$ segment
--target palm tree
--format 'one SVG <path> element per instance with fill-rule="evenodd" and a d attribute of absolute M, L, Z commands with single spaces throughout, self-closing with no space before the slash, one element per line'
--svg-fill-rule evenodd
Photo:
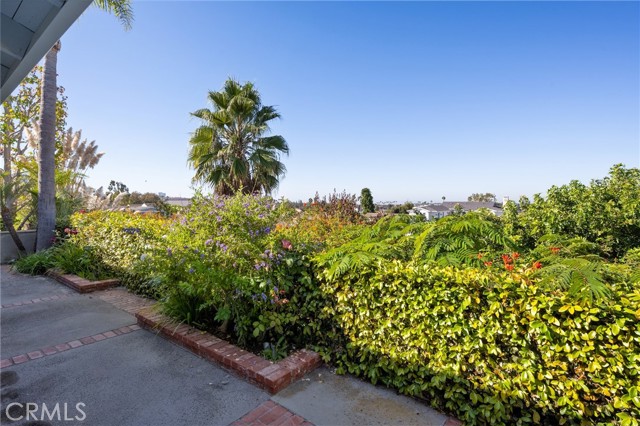
<path fill-rule="evenodd" d="M 193 181 L 212 185 L 216 193 L 222 195 L 230 195 L 238 191 L 245 193 L 271 193 L 277 186 L 286 169 L 280 158 L 280 153 L 289 154 L 289 148 L 284 138 L 278 135 L 266 136 L 270 131 L 269 122 L 281 116 L 273 106 L 262 106 L 260 95 L 252 83 L 241 84 L 230 78 L 225 83 L 222 91 L 210 91 L 208 98 L 214 109 L 200 109 L 191 114 L 201 120 L 203 124 L 191 135 L 188 164 L 196 170 Z"/>
<path fill-rule="evenodd" d="M 36 251 L 49 247 L 55 234 L 56 211 L 55 198 L 55 147 L 56 113 L 57 77 L 57 54 L 62 45 L 58 40 L 45 57 L 42 85 L 41 112 L 39 125 L 40 131 L 40 148 L 38 152 L 38 205 L 37 209 L 38 215 L 38 221 L 36 237 Z"/>
<path fill-rule="evenodd" d="M 42 85 L 42 94 L 40 124 L 40 132 L 38 156 L 39 171 L 38 176 L 38 221 L 36 239 L 36 251 L 48 248 L 52 243 L 52 238 L 55 232 L 56 212 L 55 197 L 55 139 L 56 117 L 57 77 L 57 54 L 62 45 L 58 40 L 45 57 Z M 133 14 L 130 0 L 94 0 L 94 5 L 116 16 L 126 29 L 132 28 Z"/>

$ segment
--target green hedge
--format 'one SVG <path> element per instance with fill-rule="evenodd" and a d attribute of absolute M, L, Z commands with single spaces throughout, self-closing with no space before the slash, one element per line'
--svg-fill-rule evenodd
<path fill-rule="evenodd" d="M 77 233 L 67 241 L 81 247 L 88 247 L 101 262 L 119 278 L 132 291 L 154 297 L 159 297 L 163 290 L 157 287 L 149 270 L 151 265 L 143 259 L 151 253 L 161 250 L 165 246 L 172 224 L 171 220 L 155 215 L 143 215 L 124 212 L 95 211 L 90 213 L 78 213 L 71 216 L 72 224 Z"/>
<path fill-rule="evenodd" d="M 336 322 L 334 334 L 328 334 L 324 351 L 340 369 L 398 389 L 403 393 L 426 399 L 433 405 L 453 413 L 468 424 L 610 424 L 637 425 L 640 417 L 640 288 L 627 283 L 620 284 L 612 298 L 591 307 L 580 305 L 562 291 L 543 291 L 527 276 L 486 270 L 444 268 L 391 261 L 332 279 L 326 277 L 322 289 L 331 299 L 322 314 Z"/>

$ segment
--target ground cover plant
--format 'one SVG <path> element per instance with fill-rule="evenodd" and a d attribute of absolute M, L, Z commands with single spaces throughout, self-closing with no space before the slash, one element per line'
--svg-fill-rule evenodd
<path fill-rule="evenodd" d="M 402 214 L 385 217 L 374 224 L 367 224 L 356 210 L 356 197 L 345 193 L 313 198 L 300 211 L 285 201 L 240 192 L 231 196 L 196 196 L 188 209 L 171 217 L 139 215 L 123 212 L 90 212 L 72 216 L 73 230 L 61 246 L 70 257 L 91 253 L 133 291 L 157 298 L 168 315 L 231 339 L 242 346 L 271 359 L 280 359 L 292 350 L 305 346 L 313 348 L 338 369 L 400 390 L 454 415 L 469 424 L 568 424 L 637 425 L 640 414 L 640 239 L 640 219 L 633 207 L 640 205 L 640 172 L 615 165 L 610 176 L 589 185 L 552 188 L 546 198 L 536 197 L 533 203 L 507 204 L 503 219 L 486 212 L 457 213 L 434 222 Z M 51 262 L 51 251 L 20 259 L 26 270 L 37 272 Z M 553 213 L 570 209 L 558 219 Z M 594 213 L 597 228 L 587 218 Z"/>

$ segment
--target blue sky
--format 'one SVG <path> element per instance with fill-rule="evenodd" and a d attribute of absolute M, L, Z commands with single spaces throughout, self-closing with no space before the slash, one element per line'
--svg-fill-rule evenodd
<path fill-rule="evenodd" d="M 189 135 L 199 124 L 189 113 L 206 106 L 207 91 L 220 89 L 227 76 L 256 84 L 265 104 L 276 105 L 283 117 L 272 129 L 287 139 L 292 153 L 284 159 L 288 171 L 276 195 L 296 200 L 341 189 L 356 193 L 369 186 L 376 201 L 460 200 L 475 192 L 493 192 L 500 198 L 543 193 L 552 185 L 604 177 L 613 163 L 640 166 L 640 3 L 636 2 L 296 2 L 134 1 L 135 20 L 132 31 L 125 32 L 114 17 L 91 7 L 64 36 L 58 61 L 59 83 L 65 87 L 69 106 L 68 123 L 107 153 L 90 175 L 89 185 L 106 187 L 111 179 L 124 182 L 131 190 L 161 192 L 176 196 L 190 196 L 192 171 L 186 165 Z"/>

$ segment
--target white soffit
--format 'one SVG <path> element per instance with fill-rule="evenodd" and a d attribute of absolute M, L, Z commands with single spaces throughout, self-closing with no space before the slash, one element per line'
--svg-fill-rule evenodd
<path fill-rule="evenodd" d="M 0 0 L 0 79 L 1 83 L 0 94 L 2 103 L 6 99 L 48 51 L 90 4 L 92 0 Z"/>

